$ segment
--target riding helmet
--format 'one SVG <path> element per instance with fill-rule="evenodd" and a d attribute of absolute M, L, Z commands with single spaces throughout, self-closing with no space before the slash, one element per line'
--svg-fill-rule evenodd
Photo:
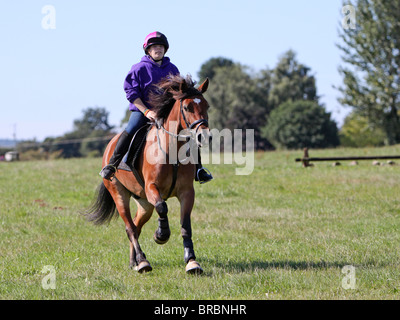
<path fill-rule="evenodd" d="M 167 38 L 164 34 L 161 33 L 156 31 L 149 34 L 145 39 L 143 46 L 143 48 L 146 54 L 147 54 L 147 49 L 152 45 L 163 45 L 165 48 L 165 53 L 167 52 L 169 48 L 169 44 Z"/>

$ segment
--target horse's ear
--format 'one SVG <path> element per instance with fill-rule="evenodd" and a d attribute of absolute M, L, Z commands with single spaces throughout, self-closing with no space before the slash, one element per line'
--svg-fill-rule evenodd
<path fill-rule="evenodd" d="M 205 78 L 207 79 L 200 85 L 198 89 L 201 93 L 205 93 L 207 91 L 209 83 L 209 78 Z"/>

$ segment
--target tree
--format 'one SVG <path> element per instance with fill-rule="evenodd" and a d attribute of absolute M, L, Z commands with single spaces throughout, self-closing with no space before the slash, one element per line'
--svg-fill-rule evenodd
<path fill-rule="evenodd" d="M 355 147 L 380 146 L 384 145 L 384 142 L 386 137 L 385 132 L 381 129 L 375 127 L 369 123 L 367 118 L 355 112 L 352 112 L 347 116 L 341 129 L 339 134 L 341 146 L 348 147 Z"/>
<path fill-rule="evenodd" d="M 233 61 L 227 58 L 221 57 L 215 57 L 217 58 L 212 58 L 207 61 L 203 63 L 198 74 L 199 80 L 200 78 L 200 83 L 201 83 L 208 77 L 211 81 L 214 77 L 217 69 L 221 67 L 230 67 L 234 65 Z"/>
<path fill-rule="evenodd" d="M 295 102 L 287 101 L 272 111 L 268 120 L 268 124 L 263 128 L 262 133 L 275 147 L 287 149 L 314 148 L 319 148 L 334 147 L 339 145 L 338 132 L 336 123 L 330 119 L 330 113 L 327 113 L 326 110 L 315 101 L 304 101 L 300 100 Z"/>
<path fill-rule="evenodd" d="M 245 67 L 239 64 L 235 64 L 230 66 L 221 67 L 214 69 L 214 75 L 211 84 L 213 89 L 206 92 L 206 97 L 211 107 L 209 113 L 211 127 L 221 130 L 226 128 L 231 130 L 236 129 L 255 129 L 255 141 L 256 147 L 264 147 L 267 142 L 260 135 L 260 128 L 265 122 L 266 116 L 269 111 L 267 101 L 268 93 L 266 88 L 259 86 L 256 78 L 251 76 L 247 71 Z"/>
<path fill-rule="evenodd" d="M 109 132 L 114 127 L 108 124 L 108 120 L 109 112 L 103 107 L 90 107 L 83 110 L 83 115 L 82 119 L 74 120 L 74 130 L 79 136 L 83 138 L 91 134 L 92 131 L 98 131 Z"/>
<path fill-rule="evenodd" d="M 310 74 L 311 69 L 303 64 L 299 63 L 296 58 L 296 52 L 289 50 L 281 56 L 276 67 L 270 71 L 270 75 L 271 89 L 269 95 L 269 103 L 272 109 L 276 108 L 283 103 L 287 101 L 307 100 L 310 101 L 318 101 L 315 77 Z"/>
<path fill-rule="evenodd" d="M 264 87 L 269 87 L 268 101 L 267 103 L 271 112 L 267 118 L 268 122 L 261 127 L 262 137 L 267 138 L 275 147 L 292 148 L 297 148 L 301 147 L 302 143 L 309 143 L 308 147 L 313 147 L 319 144 L 315 141 L 318 141 L 317 134 L 313 132 L 312 128 L 307 127 L 312 115 L 304 116 L 299 114 L 292 118 L 290 113 L 285 116 L 284 112 L 290 112 L 300 110 L 307 105 L 318 112 L 315 116 L 321 120 L 326 117 L 324 109 L 318 105 L 319 98 L 317 94 L 316 81 L 314 75 L 311 74 L 311 68 L 297 61 L 296 53 L 292 50 L 288 50 L 280 58 L 275 68 L 271 70 L 262 70 L 260 79 Z M 282 128 L 278 123 L 274 124 L 276 120 L 290 122 L 290 128 Z M 285 135 L 293 130 L 296 134 L 291 137 Z M 337 138 L 337 129 L 335 123 L 336 132 L 331 133 Z M 304 101 L 310 102 L 303 104 L 299 102 Z M 324 140 L 326 131 L 322 136 Z M 293 121 L 299 121 L 296 125 Z M 306 138 L 306 134 L 311 135 Z M 321 141 L 321 145 L 325 144 Z"/>
<path fill-rule="evenodd" d="M 400 1 L 370 0 L 357 0 L 345 2 L 354 6 L 356 15 L 356 28 L 342 28 L 339 34 L 344 44 L 337 44 L 343 53 L 342 59 L 346 66 L 341 66 L 339 70 L 344 79 L 343 87 L 338 88 L 342 95 L 339 100 L 342 104 L 352 107 L 354 111 L 367 119 L 370 124 L 384 130 L 389 144 L 400 143 L 400 119 L 399 115 L 400 99 Z"/>
<path fill-rule="evenodd" d="M 129 106 L 127 106 L 126 111 L 124 116 L 121 120 L 120 125 L 121 127 L 125 127 L 128 123 L 131 115 L 133 111 L 129 110 Z"/>
<path fill-rule="evenodd" d="M 110 136 L 112 133 L 113 126 L 109 125 L 108 120 L 109 111 L 102 107 L 90 107 L 83 110 L 83 118 L 74 120 L 73 131 L 65 134 L 64 136 L 56 138 L 53 142 L 53 145 L 50 150 L 52 152 L 62 150 L 61 156 L 66 158 L 86 156 L 90 154 L 95 155 L 100 155 L 106 146 Z"/>
<path fill-rule="evenodd" d="M 212 89 L 207 92 L 206 96 L 211 106 L 210 113 L 211 126 L 221 129 L 225 128 L 232 129 L 238 128 L 255 130 L 255 142 L 257 148 L 271 147 L 270 143 L 261 133 L 262 128 L 265 127 L 270 112 L 285 102 L 302 100 L 318 102 L 315 77 L 311 73 L 310 68 L 298 62 L 294 51 L 290 50 L 282 55 L 276 67 L 271 70 L 267 68 L 257 73 L 250 72 L 249 68 L 225 58 L 213 58 L 204 63 L 199 73 L 200 78 L 208 77 L 212 79 L 211 83 Z"/>
<path fill-rule="evenodd" d="M 96 157 L 102 155 L 109 140 L 111 140 L 114 134 L 113 132 L 109 131 L 97 130 L 93 130 L 87 137 L 83 139 L 80 145 L 79 150 L 80 155 L 86 157 Z"/>

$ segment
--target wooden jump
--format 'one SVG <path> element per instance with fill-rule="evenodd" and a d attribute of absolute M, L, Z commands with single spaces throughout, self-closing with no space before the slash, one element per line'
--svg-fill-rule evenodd
<path fill-rule="evenodd" d="M 400 159 L 400 156 L 360 156 L 338 157 L 309 157 L 308 152 L 308 148 L 304 149 L 304 154 L 303 158 L 296 158 L 295 161 L 298 162 L 302 162 L 304 167 L 310 166 L 309 165 L 310 162 L 335 161 L 356 161 L 361 160 L 359 161 L 366 160 L 383 160 Z"/>

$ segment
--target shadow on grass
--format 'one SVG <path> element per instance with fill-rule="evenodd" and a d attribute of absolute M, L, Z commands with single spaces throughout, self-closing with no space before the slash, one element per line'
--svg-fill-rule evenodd
<path fill-rule="evenodd" d="M 279 269 L 304 270 L 317 269 L 342 268 L 347 265 L 350 265 L 350 263 L 342 262 L 332 262 L 320 261 L 316 262 L 312 261 L 249 261 L 229 261 L 225 262 L 208 260 L 206 264 L 209 266 L 213 266 L 217 268 L 225 270 L 227 272 L 237 273 L 248 272 L 253 272 L 258 270 Z"/>
<path fill-rule="evenodd" d="M 248 261 L 223 261 L 216 259 L 204 259 L 199 258 L 198 261 L 204 270 L 203 276 L 212 276 L 216 273 L 223 272 L 240 274 L 238 273 L 248 273 L 260 271 L 277 270 L 277 269 L 286 270 L 313 270 L 340 269 L 350 265 L 358 268 L 369 267 L 382 267 L 386 265 L 385 263 L 379 263 L 375 261 L 366 261 L 363 263 L 354 263 L 343 261 L 336 261 L 330 262 L 322 260 L 318 261 L 296 261 L 292 260 L 272 261 L 264 261 L 258 260 Z M 153 261 L 152 265 L 157 269 L 170 268 L 175 268 L 179 262 L 167 262 L 165 261 L 161 262 Z M 181 263 L 182 267 L 180 268 L 184 269 L 184 263 Z"/>

